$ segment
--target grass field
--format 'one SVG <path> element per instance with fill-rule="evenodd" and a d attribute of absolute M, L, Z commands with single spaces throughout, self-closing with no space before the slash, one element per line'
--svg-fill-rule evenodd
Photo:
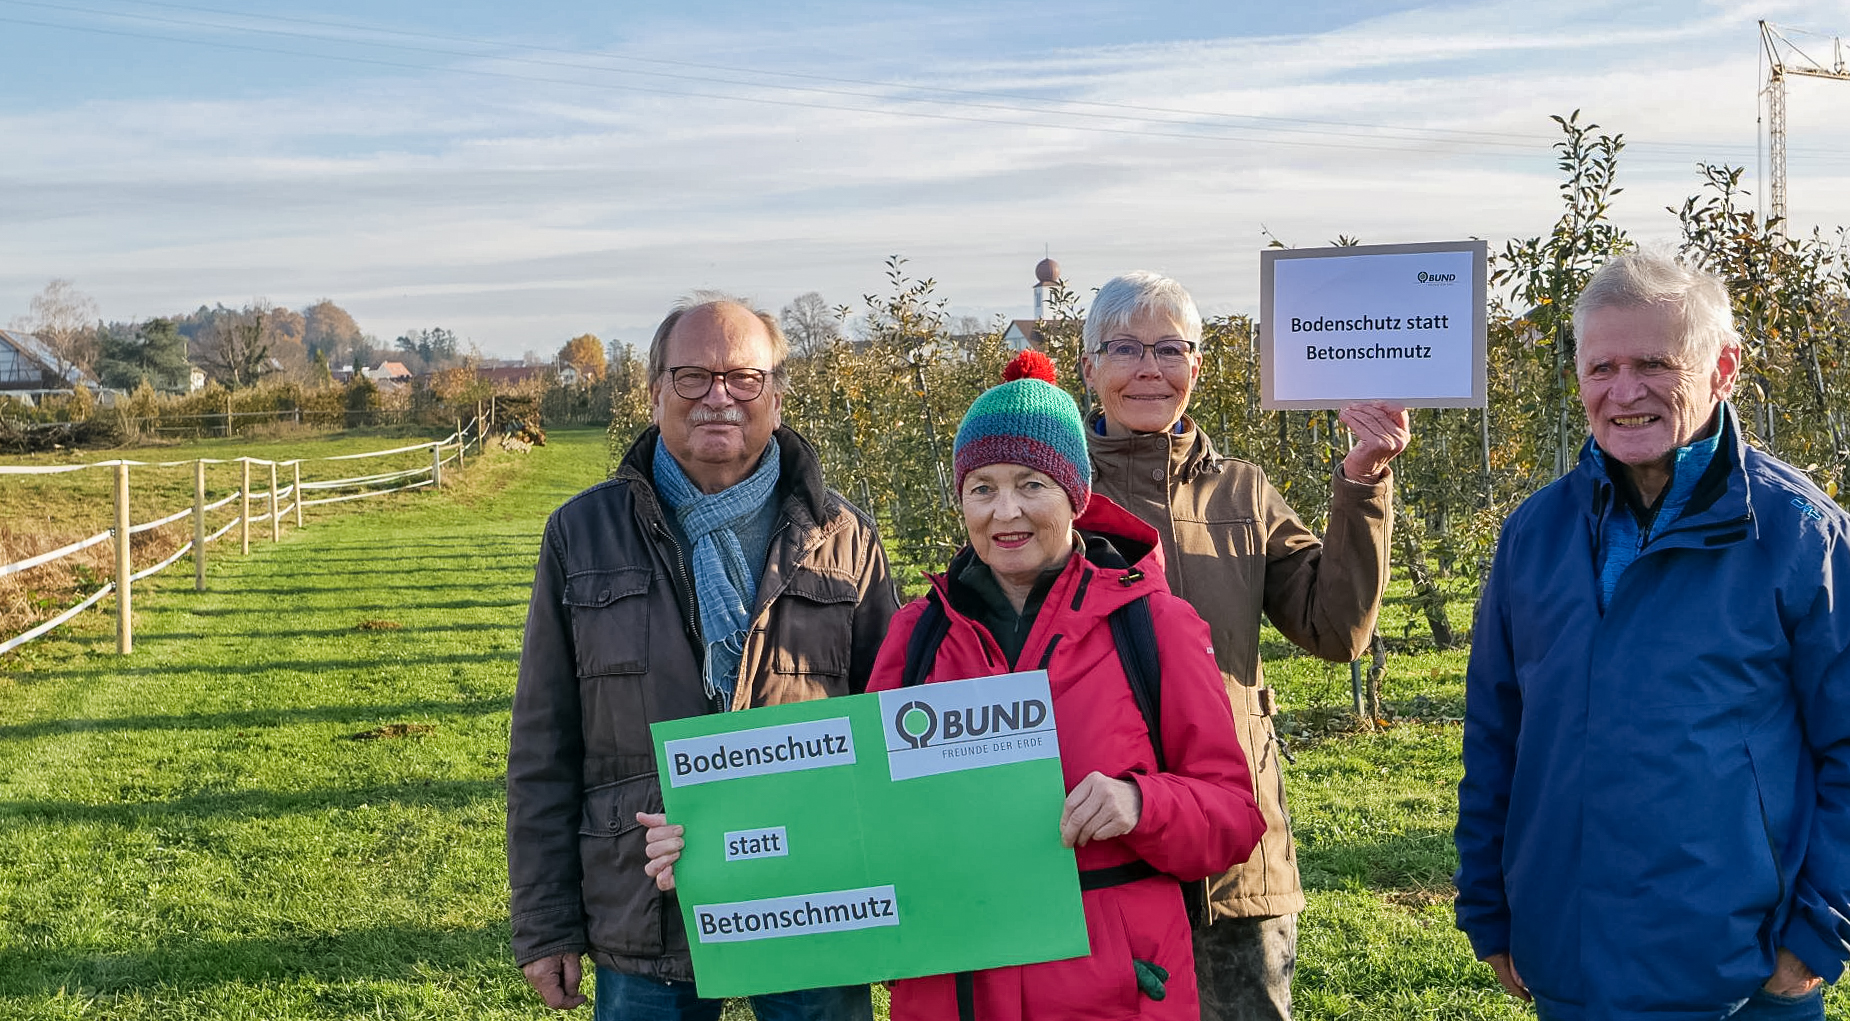
<path fill-rule="evenodd" d="M 137 653 L 116 658 L 109 618 L 94 613 L 0 661 L 0 1017 L 11 1019 L 543 1018 L 552 1015 L 527 991 L 509 957 L 502 823 L 508 709 L 538 534 L 549 509 L 605 473 L 601 431 L 556 432 L 546 449 L 484 458 L 444 494 L 405 494 L 329 512 L 246 557 L 218 556 L 206 594 L 192 593 L 190 571 L 178 567 L 137 590 Z M 1290 708 L 1296 764 L 1286 769 L 1311 906 L 1302 920 L 1297 999 L 1300 1019 L 1521 1018 L 1528 1012 L 1503 996 L 1450 925 L 1451 827 L 1458 762 L 1462 653 L 1395 655 L 1384 695 L 1405 721 L 1377 733 L 1344 733 L 1348 671 L 1290 655 L 1274 641 L 1267 670 Z M 1397 595 L 1386 630 L 1396 634 L 1407 607 Z"/>
<path fill-rule="evenodd" d="M 502 824 L 507 712 L 538 531 L 548 509 L 602 473 L 601 435 L 588 431 L 524 458 L 502 454 L 474 465 L 463 486 L 348 505 L 246 558 L 218 556 L 207 594 L 193 594 L 188 571 L 158 575 L 138 593 L 138 652 L 127 660 L 114 657 L 107 618 L 86 613 L 82 627 L 31 644 L 0 667 L 0 990 L 0 1018 L 501 1018 L 539 1015 L 508 957 Z"/>

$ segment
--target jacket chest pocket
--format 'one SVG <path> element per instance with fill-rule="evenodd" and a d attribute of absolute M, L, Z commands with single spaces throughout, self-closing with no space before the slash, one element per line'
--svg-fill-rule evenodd
<path fill-rule="evenodd" d="M 643 673 L 648 669 L 650 632 L 649 593 L 653 572 L 644 566 L 579 572 L 567 577 L 563 599 L 572 623 L 578 677 L 582 678 Z"/>
<path fill-rule="evenodd" d="M 765 690 L 765 701 L 772 704 L 846 693 L 851 653 L 853 615 L 860 596 L 854 584 L 844 579 L 805 572 L 795 575 L 773 605 L 765 636 L 773 682 L 781 690 Z"/>
<path fill-rule="evenodd" d="M 1238 558 L 1254 556 L 1263 552 L 1258 519 L 1247 512 L 1210 510 L 1193 516 L 1176 515 L 1174 529 L 1179 552 L 1185 555 L 1224 558 Z"/>
<path fill-rule="evenodd" d="M 1212 623 L 1222 620 L 1236 608 L 1256 608 L 1263 605 L 1266 563 L 1258 519 L 1226 512 L 1203 514 L 1204 520 L 1186 521 L 1178 518 L 1175 527 L 1177 550 L 1172 564 L 1167 567 L 1173 590 L 1201 609 L 1202 615 Z M 1242 630 L 1252 629 L 1250 618 Z M 1215 635 L 1218 649 L 1221 636 Z"/>

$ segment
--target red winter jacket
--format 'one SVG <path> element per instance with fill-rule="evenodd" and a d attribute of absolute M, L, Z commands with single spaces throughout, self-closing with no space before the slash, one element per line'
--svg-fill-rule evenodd
<path fill-rule="evenodd" d="M 1167 591 L 1157 532 L 1096 493 L 1075 526 L 1083 532 L 1104 534 L 1134 568 L 1112 570 L 1076 555 L 1070 559 L 1042 604 L 1016 666 L 1032 670 L 1047 656 L 1067 791 L 1093 771 L 1137 783 L 1142 795 L 1141 817 L 1132 833 L 1075 849 L 1079 869 L 1093 870 L 1141 859 L 1173 877 L 1197 881 L 1247 859 L 1264 830 L 1206 626 L 1190 606 Z M 1092 954 L 1084 958 L 980 971 L 975 974 L 975 1013 L 979 1021 L 1016 1021 L 1027 1018 L 1167 1019 L 1200 1017 L 1190 934 L 1177 881 L 1159 876 L 1082 894 Z M 1134 700 L 1106 618 L 1112 611 L 1146 593 L 1150 598 L 1161 667 L 1162 736 L 1170 772 L 1158 772 L 1146 724 Z M 951 607 L 946 576 L 931 576 L 951 622 L 928 682 L 948 681 L 1009 672 L 1011 668 L 989 632 Z M 891 1016 L 896 1021 L 958 1017 L 952 976 L 899 980 L 893 987 Z M 920 599 L 898 611 L 873 668 L 868 690 L 892 689 L 901 683 L 908 641 L 927 601 Z M 1169 971 L 1165 1000 L 1155 1001 L 1138 991 L 1132 959 L 1152 961 Z"/>

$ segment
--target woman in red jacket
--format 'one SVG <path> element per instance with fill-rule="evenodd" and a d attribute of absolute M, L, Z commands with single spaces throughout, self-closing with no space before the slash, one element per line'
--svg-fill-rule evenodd
<path fill-rule="evenodd" d="M 1199 1018 L 1190 930 L 1178 881 L 1197 881 L 1247 858 L 1263 830 L 1206 626 L 1186 603 L 1168 593 L 1157 532 L 1106 499 L 1092 494 L 1082 422 L 1070 396 L 1053 384 L 1052 364 L 1031 352 L 1011 363 L 1007 382 L 981 395 L 963 419 L 955 443 L 955 477 L 970 542 L 931 583 L 951 623 L 925 681 L 933 683 L 1042 667 L 1049 673 L 1067 791 L 1061 826 L 1063 841 L 1076 852 L 1083 892 L 1091 954 L 1083 958 L 975 972 L 970 989 L 974 1018 L 991 1021 L 1031 1018 Z M 1107 619 L 1113 610 L 1147 594 L 1160 658 L 1160 729 L 1167 770 L 1162 772 Z M 953 975 L 896 981 L 891 1008 L 894 1021 L 960 1017 Z M 894 621 L 873 670 L 870 691 L 899 686 L 911 636 L 931 596 L 904 607 Z"/>
<path fill-rule="evenodd" d="M 1052 362 L 1032 351 L 1011 362 L 1005 383 L 980 396 L 965 416 L 955 441 L 955 475 L 969 541 L 944 574 L 930 577 L 934 594 L 904 607 L 895 617 L 874 667 L 868 690 L 900 687 L 912 633 L 935 598 L 949 622 L 924 683 L 1034 669 L 1048 670 L 1066 788 L 1060 836 L 1076 853 L 1091 953 L 1083 958 L 977 971 L 964 981 L 967 1010 L 960 1011 L 959 975 L 897 980 L 892 989 L 892 1021 L 923 1019 L 1199 1019 L 1191 935 L 1181 888 L 1246 859 L 1264 831 L 1205 622 L 1166 587 L 1157 532 L 1092 490 L 1081 416 L 1069 395 L 1055 386 Z M 1159 659 L 1161 760 L 1133 691 L 1108 619 L 1114 610 L 1147 595 Z M 684 840 L 680 827 L 650 816 L 648 873 L 667 889 Z"/>

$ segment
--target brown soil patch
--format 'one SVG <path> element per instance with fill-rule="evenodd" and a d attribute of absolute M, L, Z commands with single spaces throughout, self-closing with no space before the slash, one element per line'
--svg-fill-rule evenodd
<path fill-rule="evenodd" d="M 434 724 L 410 723 L 393 723 L 348 736 L 350 740 L 374 740 L 403 738 L 430 733 L 436 729 Z"/>

